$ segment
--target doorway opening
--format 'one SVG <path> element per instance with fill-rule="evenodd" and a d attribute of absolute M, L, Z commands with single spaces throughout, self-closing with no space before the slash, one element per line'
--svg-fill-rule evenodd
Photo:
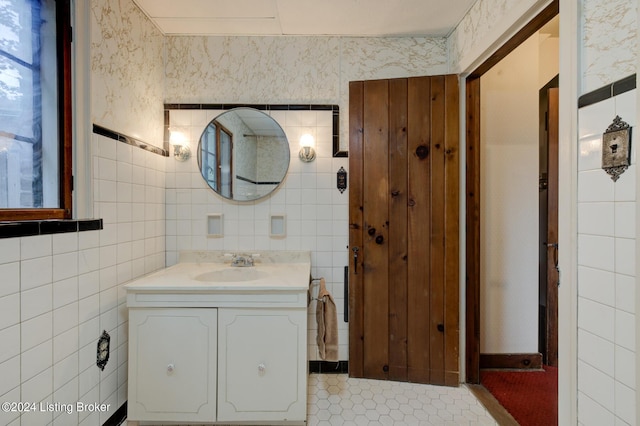
<path fill-rule="evenodd" d="M 467 279 L 466 286 L 466 382 L 472 384 L 480 384 L 486 368 L 545 372 L 548 364 L 557 364 L 557 303 L 557 275 L 547 274 L 547 266 L 556 271 L 557 241 L 550 239 L 547 227 L 549 215 L 546 210 L 551 203 L 544 203 L 544 216 L 539 209 L 541 194 L 539 189 L 543 182 L 551 183 L 546 168 L 542 177 L 540 166 L 547 167 L 548 160 L 538 163 L 542 145 L 539 140 L 539 92 L 542 88 L 547 96 L 548 83 L 558 74 L 557 38 L 559 2 L 555 0 L 466 79 L 466 170 Z M 555 70 L 544 69 L 548 64 L 540 46 L 556 31 Z M 550 385 L 555 394 L 552 403 L 557 414 L 557 370 L 552 370 L 555 376 Z M 556 299 L 548 297 L 552 291 L 551 280 L 556 287 Z M 527 61 L 526 50 L 535 53 L 533 60 Z M 530 395 L 532 404 L 536 404 L 535 395 Z M 525 124 L 517 117 L 524 117 Z"/>

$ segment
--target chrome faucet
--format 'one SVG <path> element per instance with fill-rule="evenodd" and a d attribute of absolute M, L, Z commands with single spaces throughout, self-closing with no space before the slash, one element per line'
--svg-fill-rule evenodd
<path fill-rule="evenodd" d="M 254 266 L 254 260 L 252 256 L 251 255 L 239 254 L 234 254 L 232 259 L 231 266 L 240 267 L 249 267 Z"/>

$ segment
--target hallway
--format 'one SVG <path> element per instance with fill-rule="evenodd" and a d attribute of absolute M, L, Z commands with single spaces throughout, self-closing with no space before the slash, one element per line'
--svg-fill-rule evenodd
<path fill-rule="evenodd" d="M 509 370 L 503 369 L 497 370 L 481 370 L 481 385 L 477 387 L 482 389 L 474 389 L 474 394 L 480 398 L 483 403 L 501 424 L 518 424 L 522 426 L 535 426 L 539 425 L 552 426 L 558 424 L 558 369 L 544 365 L 542 370 Z M 493 411 L 494 404 L 490 405 L 478 395 L 478 391 L 490 394 L 490 399 L 495 399 L 496 411 Z M 501 413 L 506 416 L 507 420 L 502 421 L 497 413 Z M 509 418 L 513 419 L 513 423 L 507 423 Z"/>

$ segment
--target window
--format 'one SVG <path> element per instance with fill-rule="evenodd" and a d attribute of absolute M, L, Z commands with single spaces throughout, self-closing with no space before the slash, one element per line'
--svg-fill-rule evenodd
<path fill-rule="evenodd" d="M 232 174 L 233 136 L 231 132 L 215 121 L 214 121 L 207 126 L 204 134 L 201 139 L 202 143 L 202 148 L 198 151 L 199 163 L 208 184 L 221 195 L 227 198 L 233 198 L 232 183 Z"/>
<path fill-rule="evenodd" d="M 0 220 L 49 219 L 71 218 L 71 135 L 72 131 L 71 102 L 71 51 L 70 0 L 0 0 Z"/>

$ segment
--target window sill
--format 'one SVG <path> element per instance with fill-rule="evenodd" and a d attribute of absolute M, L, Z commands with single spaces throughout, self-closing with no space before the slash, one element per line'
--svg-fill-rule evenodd
<path fill-rule="evenodd" d="M 22 221 L 0 221 L 0 239 L 7 238 L 41 235 L 98 230 L 103 229 L 103 219 L 82 219 L 80 220 L 44 220 Z"/>

